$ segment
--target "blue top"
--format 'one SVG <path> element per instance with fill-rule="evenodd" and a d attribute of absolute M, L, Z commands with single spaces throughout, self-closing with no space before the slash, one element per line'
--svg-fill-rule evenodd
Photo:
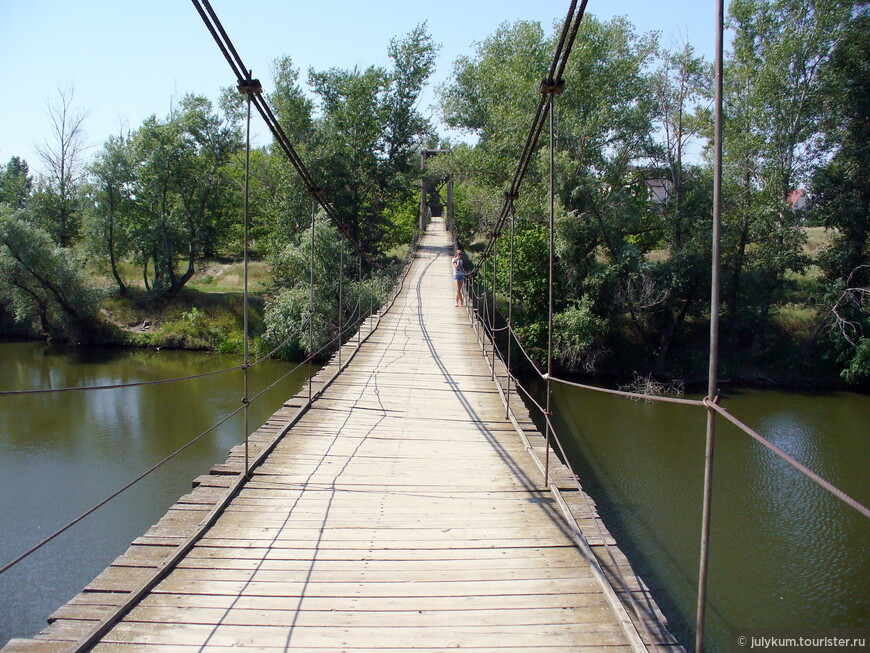
<path fill-rule="evenodd" d="M 455 258 L 451 261 L 454 266 L 454 274 L 453 276 L 454 280 L 464 280 L 464 267 L 463 262 L 461 258 Z"/>

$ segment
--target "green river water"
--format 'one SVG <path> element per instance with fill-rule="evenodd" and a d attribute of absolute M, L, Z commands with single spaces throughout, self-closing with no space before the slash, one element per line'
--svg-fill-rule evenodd
<path fill-rule="evenodd" d="M 729 651 L 737 633 L 744 629 L 797 628 L 819 631 L 870 626 L 870 521 L 803 478 L 750 439 L 720 422 L 717 433 L 710 569 L 707 651 Z M 117 489 L 238 407 L 242 391 L 241 371 L 196 380 L 116 390 L 0 397 L 0 565 L 7 562 Z M 680 640 L 689 647 L 693 638 L 704 439 L 704 411 L 690 407 L 638 403 L 593 392 L 558 386 L 554 388 L 555 421 L 587 490 L 595 497 L 609 528 L 653 590 Z M 12 636 L 30 637 L 44 627 L 46 616 L 78 592 L 187 491 L 193 478 L 226 459 L 228 450 L 242 439 L 243 422 L 237 416 L 190 448 L 183 454 L 0 577 L 0 647 Z M 869 504 L 870 397 L 851 393 L 801 393 L 727 390 L 726 407 L 786 451 L 865 504 Z M 29 343 L 0 343 L 0 390 L 98 385 L 154 380 L 217 370 L 238 364 L 238 358 L 189 352 L 159 351 L 60 352 Z M 251 405 L 251 429 L 256 428 L 305 382 L 305 367 Z M 292 369 L 288 364 L 270 361 L 252 370 L 251 395 Z"/>

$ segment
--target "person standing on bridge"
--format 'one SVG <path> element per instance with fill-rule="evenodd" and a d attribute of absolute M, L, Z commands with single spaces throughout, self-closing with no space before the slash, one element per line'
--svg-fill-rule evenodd
<path fill-rule="evenodd" d="M 454 269 L 453 278 L 456 284 L 455 306 L 459 307 L 463 306 L 462 289 L 465 274 L 464 270 L 464 266 L 462 258 L 462 251 L 458 247 L 452 260 L 452 265 Z"/>

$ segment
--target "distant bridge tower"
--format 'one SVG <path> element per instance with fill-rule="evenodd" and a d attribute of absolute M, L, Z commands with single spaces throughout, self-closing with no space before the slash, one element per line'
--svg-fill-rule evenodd
<path fill-rule="evenodd" d="M 444 215 L 445 205 L 441 192 L 446 188 L 446 213 L 445 228 L 452 230 L 454 215 L 453 188 L 453 179 L 449 176 L 438 176 L 427 174 L 426 163 L 428 158 L 443 153 L 449 153 L 451 150 L 441 149 L 430 149 L 422 148 L 421 153 L 421 183 L 419 213 L 419 230 L 424 230 L 431 216 L 440 217 Z"/>

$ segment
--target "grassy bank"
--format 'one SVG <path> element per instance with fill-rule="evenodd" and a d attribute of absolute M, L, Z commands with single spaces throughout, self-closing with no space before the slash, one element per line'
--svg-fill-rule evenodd
<path fill-rule="evenodd" d="M 121 273 L 127 282 L 128 290 L 126 297 L 119 297 L 117 288 L 107 269 L 94 268 L 94 278 L 106 294 L 102 309 L 103 317 L 114 327 L 111 344 L 139 347 L 153 347 L 218 351 L 224 353 L 241 353 L 243 346 L 244 301 L 244 266 L 242 262 L 223 259 L 202 261 L 196 274 L 177 295 L 166 298 L 154 297 L 145 289 L 141 270 L 125 263 L 121 268 Z M 249 262 L 248 272 L 250 333 L 255 337 L 262 333 L 266 290 L 271 280 L 268 264 L 261 261 Z"/>

